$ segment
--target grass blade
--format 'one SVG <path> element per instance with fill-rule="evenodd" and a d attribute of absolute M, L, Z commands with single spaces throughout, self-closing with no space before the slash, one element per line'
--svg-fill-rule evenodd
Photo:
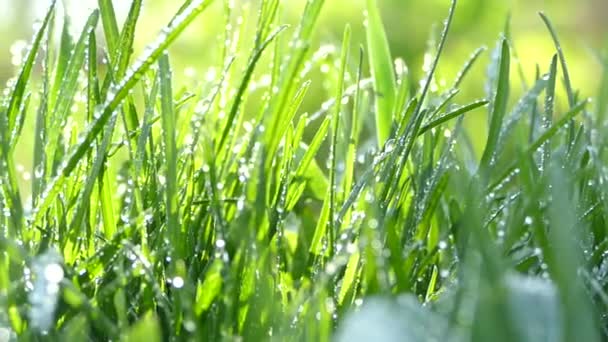
<path fill-rule="evenodd" d="M 269 37 L 255 52 L 251 58 L 244 75 L 236 95 L 219 141 L 217 147 L 218 152 L 222 150 L 231 129 L 233 129 L 233 124 L 241 105 L 241 101 L 246 91 L 255 68 L 264 51 L 270 44 L 287 26 L 282 26 L 274 31 Z"/>
<path fill-rule="evenodd" d="M 504 39 L 502 42 L 498 81 L 498 85 L 496 91 L 496 95 L 492 105 L 491 119 L 487 142 L 481 159 L 479 168 L 480 172 L 485 173 L 489 172 L 494 163 L 494 154 L 496 150 L 502 124 L 507 108 L 509 93 L 509 85 L 510 57 L 508 43 Z"/>
<path fill-rule="evenodd" d="M 393 111 L 396 94 L 395 95 L 396 83 L 393 67 L 393 63 L 388 42 L 379 11 L 376 0 L 366 0 L 367 19 L 366 36 L 372 77 L 374 81 L 377 138 L 379 147 L 383 146 L 390 134 L 393 120 Z"/>
<path fill-rule="evenodd" d="M 170 69 L 168 55 L 164 54 L 159 60 L 160 95 L 161 103 L 161 116 L 163 136 L 165 161 L 166 195 L 166 221 L 169 239 L 173 248 L 176 257 L 183 258 L 185 254 L 185 247 L 182 240 L 182 234 L 179 221 L 178 196 L 177 186 L 178 182 L 177 175 L 177 152 L 175 132 L 176 132 L 176 126 L 173 108 L 173 96 L 171 80 L 172 74 Z"/>
<path fill-rule="evenodd" d="M 553 40 L 561 66 L 564 79 L 564 83 L 566 90 L 570 107 L 574 106 L 576 101 L 570 78 L 570 76 L 566 62 L 562 47 L 560 43 L 556 32 L 548 17 L 542 12 L 539 12 L 539 15 L 545 24 Z"/>
<path fill-rule="evenodd" d="M 418 132 L 418 136 L 419 136 L 436 127 L 448 121 L 465 114 L 473 110 L 486 105 L 490 102 L 486 100 L 480 100 L 464 106 L 457 108 L 426 124 L 422 126 Z"/>

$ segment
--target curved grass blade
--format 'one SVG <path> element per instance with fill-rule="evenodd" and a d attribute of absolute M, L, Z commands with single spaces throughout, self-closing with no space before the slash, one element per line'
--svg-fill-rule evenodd
<path fill-rule="evenodd" d="M 480 107 L 487 105 L 490 102 L 486 100 L 480 100 L 467 105 L 463 106 L 451 111 L 432 121 L 422 126 L 418 132 L 418 136 L 422 135 L 429 130 L 457 117 Z"/>
<path fill-rule="evenodd" d="M 575 105 L 576 99 L 571 83 L 570 76 L 561 44 L 560 43 L 556 32 L 553 26 L 547 16 L 543 12 L 539 12 L 539 15 L 545 24 L 551 36 L 555 46 L 562 70 L 564 79 L 564 83 L 567 93 L 569 106 L 572 107 Z"/>
<path fill-rule="evenodd" d="M 480 163 L 479 170 L 483 173 L 488 173 L 490 168 L 494 163 L 494 156 L 497 146 L 503 121 L 507 108 L 509 93 L 510 56 L 508 42 L 503 38 L 501 49 L 501 54 L 499 67 L 498 84 L 495 98 L 492 104 L 490 127 L 486 144 Z"/>
<path fill-rule="evenodd" d="M 454 89 L 458 89 L 460 85 L 464 79 L 471 69 L 474 64 L 478 59 L 481 54 L 488 48 L 484 47 L 480 47 L 475 50 L 471 55 L 460 71 L 458 73 L 455 79 L 454 83 L 452 87 Z"/>
<path fill-rule="evenodd" d="M 374 81 L 376 120 L 377 138 L 379 147 L 383 146 L 390 134 L 393 118 L 393 111 L 396 94 L 396 83 L 390 50 L 387 38 L 377 4 L 376 0 L 367 0 L 367 21 L 366 36 L 372 77 Z"/>

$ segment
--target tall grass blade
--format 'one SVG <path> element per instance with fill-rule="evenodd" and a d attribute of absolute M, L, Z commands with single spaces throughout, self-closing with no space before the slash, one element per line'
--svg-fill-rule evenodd
<path fill-rule="evenodd" d="M 367 16 L 366 37 L 371 71 L 374 82 L 376 119 L 377 139 L 379 147 L 383 146 L 390 134 L 393 120 L 393 111 L 396 95 L 395 91 L 396 87 L 396 82 L 390 50 L 386 34 L 383 25 L 376 0 L 367 0 L 366 4 Z"/>

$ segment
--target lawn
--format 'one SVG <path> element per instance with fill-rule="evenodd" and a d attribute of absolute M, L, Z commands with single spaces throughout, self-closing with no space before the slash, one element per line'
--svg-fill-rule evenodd
<path fill-rule="evenodd" d="M 608 134 L 608 52 L 593 52 L 600 62 L 585 69 L 596 79 L 578 84 L 562 47 L 562 33 L 542 11 L 537 17 L 554 56 L 537 62 L 536 71 L 523 66 L 519 57 L 526 54 L 510 30 L 517 17 L 506 17 L 495 42 L 446 61 L 460 70 L 452 77 L 438 76 L 446 59 L 444 52 L 456 37 L 451 30 L 462 13 L 456 0 L 451 1 L 443 23 L 431 30 L 420 73 L 395 54 L 387 33 L 399 29 L 386 24 L 378 0 L 366 0 L 364 34 L 358 35 L 353 24 L 342 27 L 333 45 L 316 43 L 326 0 L 307 0 L 295 25 L 284 25 L 285 0 L 241 1 L 186 0 L 153 41 L 139 53 L 143 0 L 132 0 L 124 21 L 118 19 L 111 0 L 99 0 L 74 36 L 55 0 L 37 23 L 17 71 L 0 98 L 0 341 L 381 341 L 600 341 L 608 338 Z M 195 66 L 206 73 L 178 69 L 169 50 L 191 26 L 203 24 L 212 14 L 219 27 L 210 27 L 218 39 L 204 41 L 220 63 Z M 486 79 L 468 78 L 481 70 Z"/>

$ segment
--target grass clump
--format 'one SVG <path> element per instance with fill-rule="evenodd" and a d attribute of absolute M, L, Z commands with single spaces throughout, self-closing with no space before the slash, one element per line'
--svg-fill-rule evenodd
<path fill-rule="evenodd" d="M 329 97 L 315 114 L 302 113 L 301 106 L 310 89 L 319 85 L 310 71 L 321 66 L 311 42 L 324 0 L 308 0 L 297 27 L 281 26 L 280 0 L 260 1 L 255 33 L 235 36 L 227 24 L 218 75 L 187 89 L 175 81 L 167 49 L 191 23 L 211 9 L 212 0 L 188 0 L 139 59 L 131 55 L 142 2 L 134 0 L 124 24 L 118 24 L 111 1 L 100 0 L 76 41 L 64 29 L 57 49 L 52 40 L 57 12 L 54 0 L 34 35 L 28 55 L 3 96 L 0 117 L 0 334 L 25 340 L 349 340 L 565 340 L 598 341 L 607 336 L 607 219 L 604 117 L 608 101 L 603 89 L 593 103 L 574 92 L 557 33 L 542 14 L 558 52 L 530 87 L 524 82 L 523 96 L 514 99 L 511 53 L 515 41 L 507 34 L 500 38 L 488 68 L 487 98 L 471 102 L 458 99 L 460 85 L 484 49 L 473 52 L 452 84 L 437 86 L 435 75 L 457 6 L 454 0 L 438 43 L 428 45 L 434 58 L 418 88 L 410 82 L 406 66 L 400 61 L 394 68 L 375 1 L 367 1 L 367 48 L 353 55 L 350 27 L 345 28 L 341 49 L 322 58 L 331 66 L 325 76 Z M 487 106 L 489 133 L 482 155 L 477 157 L 463 124 L 466 114 Z M 15 161 L 24 138 L 33 141 L 31 189 L 22 184 Z M 556 88 L 563 77 L 568 105 L 559 109 Z M 227 4 L 222 9 L 228 23 L 236 19 L 236 10 Z M 33 133 L 23 129 L 27 122 L 33 122 Z M 96 60 L 101 52 L 109 64 Z M 37 62 L 42 73 L 32 75 Z M 373 111 L 376 121 L 366 120 Z"/>

